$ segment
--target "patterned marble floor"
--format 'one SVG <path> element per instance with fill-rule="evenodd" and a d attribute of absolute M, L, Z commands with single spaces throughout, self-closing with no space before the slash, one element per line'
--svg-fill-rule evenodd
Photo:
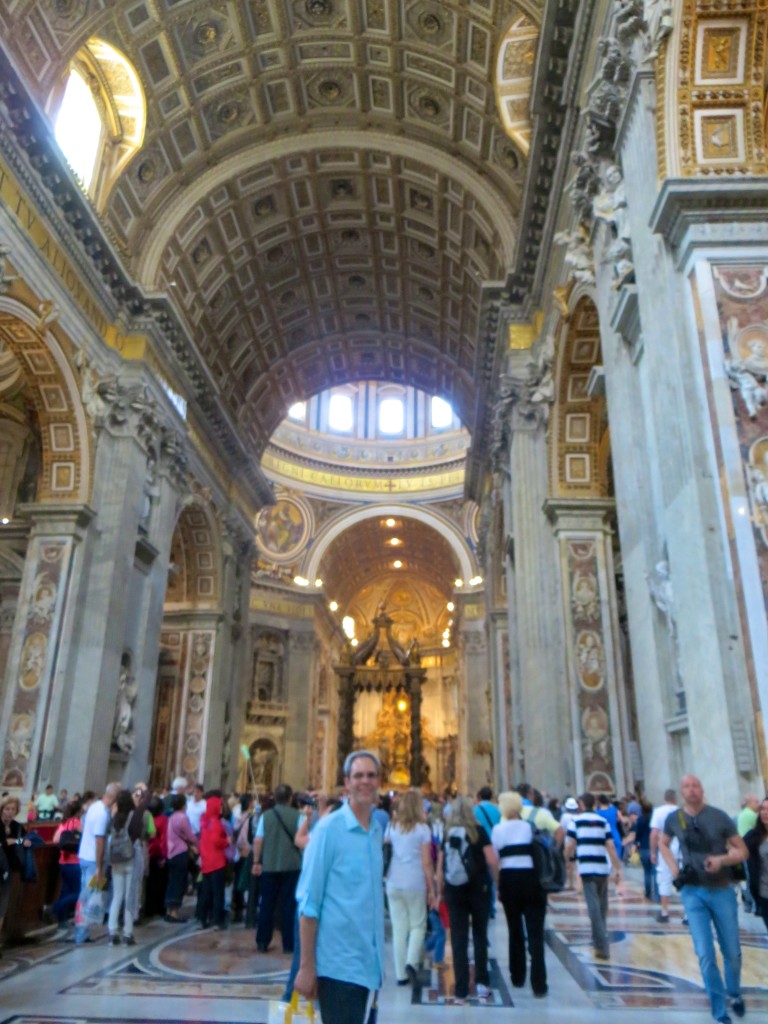
<path fill-rule="evenodd" d="M 198 932 L 192 924 L 182 928 L 154 921 L 137 931 L 138 946 L 109 948 L 103 937 L 85 948 L 47 941 L 6 951 L 0 963 L 0 1024 L 153 1024 L 161 1020 L 174 1024 L 267 1024 L 270 1000 L 280 997 L 289 960 L 280 953 L 257 954 L 252 933 L 235 926 L 227 932 Z M 637 878 L 632 878 L 623 898 L 612 897 L 610 917 L 612 961 L 599 964 L 592 959 L 589 929 L 583 901 L 573 892 L 552 897 L 547 922 L 547 963 L 550 991 L 547 1000 L 535 1000 L 529 989 L 512 990 L 508 981 L 505 926 L 500 908 L 491 933 L 492 999 L 484 1003 L 471 996 L 467 1007 L 449 1006 L 454 981 L 450 961 L 444 972 L 425 967 L 417 989 L 398 988 L 390 976 L 380 996 L 379 1024 L 411 1024 L 446 1019 L 459 1024 L 506 1019 L 498 1012 L 517 1013 L 533 1024 L 585 1024 L 626 1022 L 628 1014 L 634 1024 L 656 1024 L 662 1015 L 674 1024 L 705 1024 L 710 1018 L 690 938 L 676 907 L 669 925 L 656 922 L 656 908 L 642 899 Z M 742 914 L 745 1000 L 751 1020 L 768 1020 L 768 934 L 759 919 Z"/>

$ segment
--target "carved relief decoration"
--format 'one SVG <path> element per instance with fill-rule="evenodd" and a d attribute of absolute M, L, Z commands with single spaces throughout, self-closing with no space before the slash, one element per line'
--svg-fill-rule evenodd
<path fill-rule="evenodd" d="M 766 173 L 765 74 L 768 3 L 764 0 L 683 0 L 679 44 L 667 57 L 664 82 L 659 83 L 661 91 L 674 90 L 665 108 L 674 112 L 674 119 L 658 118 L 660 175 L 673 177 L 762 175 Z"/>
<path fill-rule="evenodd" d="M 557 369 L 556 387 L 557 399 L 550 437 L 550 461 L 552 494 L 557 497 L 602 497 L 610 494 L 610 461 L 603 450 L 607 426 L 607 410 L 605 398 L 601 396 L 591 397 L 588 388 L 591 372 L 602 363 L 597 309 L 589 298 L 581 298 L 566 325 L 564 342 L 560 347 Z"/>
<path fill-rule="evenodd" d="M 187 776 L 190 782 L 198 781 L 205 763 L 205 747 L 215 635 L 215 631 L 192 631 L 188 636 L 189 651 L 188 660 L 188 675 L 185 697 L 181 773 Z"/>
<path fill-rule="evenodd" d="M 577 733 L 582 754 L 585 788 L 592 792 L 615 791 L 614 742 L 612 735 L 610 709 L 610 692 L 606 682 L 607 671 L 602 618 L 600 614 L 600 572 L 595 541 L 568 539 L 563 541 L 567 563 L 567 585 L 570 596 L 570 635 L 573 643 L 572 662 L 575 669 L 575 700 L 577 712 Z"/>
<path fill-rule="evenodd" d="M 724 361 L 731 383 L 733 405 L 740 450 L 750 502 L 750 513 L 764 594 L 768 606 L 768 401 L 768 263 L 733 265 L 715 266 L 713 274 L 723 339 Z"/>
<path fill-rule="evenodd" d="M 13 692 L 13 702 L 9 724 L 7 746 L 3 754 L 1 785 L 5 788 L 23 788 L 27 783 L 33 745 L 39 740 L 45 708 L 56 629 L 55 621 L 62 604 L 64 577 L 72 542 L 41 538 L 37 543 L 36 550 L 29 551 L 28 558 L 37 558 L 37 566 L 25 597 L 24 619 Z"/>

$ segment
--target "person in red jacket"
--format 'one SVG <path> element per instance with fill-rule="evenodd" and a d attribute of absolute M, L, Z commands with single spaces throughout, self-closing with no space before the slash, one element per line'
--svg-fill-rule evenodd
<path fill-rule="evenodd" d="M 225 852 L 230 842 L 221 820 L 222 806 L 222 798 L 219 794 L 206 796 L 206 811 L 201 815 L 199 844 L 202 879 L 199 894 L 196 915 L 202 928 L 207 928 L 213 923 L 215 929 L 220 930 L 226 928 L 225 904 L 225 875 L 226 859 Z"/>

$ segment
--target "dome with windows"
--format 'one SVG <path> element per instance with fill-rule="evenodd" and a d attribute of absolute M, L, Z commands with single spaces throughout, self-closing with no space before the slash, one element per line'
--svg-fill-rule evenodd
<path fill-rule="evenodd" d="M 471 438 L 447 400 L 409 386 L 371 381 L 336 386 L 291 406 L 270 441 L 262 459 L 262 467 L 273 481 L 290 487 L 300 483 L 303 490 L 318 493 L 378 495 L 382 493 L 442 497 L 462 491 L 465 459 Z"/>

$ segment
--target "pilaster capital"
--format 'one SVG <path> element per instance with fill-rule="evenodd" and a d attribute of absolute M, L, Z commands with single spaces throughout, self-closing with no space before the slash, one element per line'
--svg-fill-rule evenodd
<path fill-rule="evenodd" d="M 38 533 L 49 535 L 56 535 L 82 537 L 90 523 L 96 516 L 96 511 L 88 505 L 68 503 L 29 503 L 16 506 L 16 517 L 28 520 L 31 524 L 33 536 Z"/>
<path fill-rule="evenodd" d="M 611 535 L 614 531 L 616 516 L 616 507 L 614 498 L 597 498 L 571 499 L 549 498 L 544 502 L 543 511 L 553 525 L 555 534 L 570 531 L 586 531 Z"/>

